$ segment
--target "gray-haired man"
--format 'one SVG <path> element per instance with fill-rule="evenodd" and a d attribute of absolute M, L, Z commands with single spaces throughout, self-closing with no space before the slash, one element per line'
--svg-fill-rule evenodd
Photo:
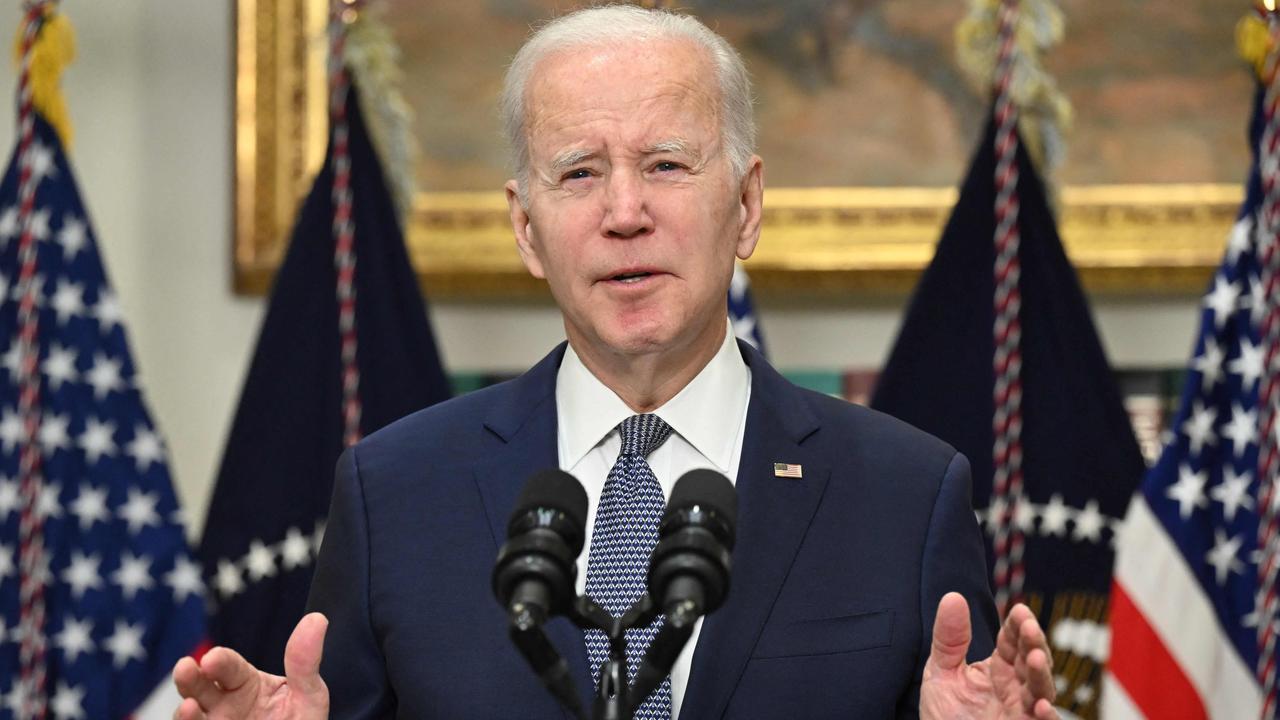
<path fill-rule="evenodd" d="M 741 507 L 732 591 L 725 606 L 707 619 L 662 687 L 640 710 L 641 717 L 815 717 L 1052 718 L 1053 689 L 1045 636 L 1026 607 L 1014 608 L 996 637 L 979 533 L 968 504 L 968 464 L 949 447 L 889 418 L 796 388 L 728 333 L 724 300 L 736 258 L 748 258 L 759 237 L 763 190 L 763 162 L 754 155 L 749 83 L 737 53 L 693 18 L 625 6 L 575 12 L 544 27 L 524 45 L 508 74 L 503 106 L 517 172 L 506 188 L 517 246 L 528 271 L 547 281 L 564 317 L 567 341 L 521 379 L 414 414 L 358 444 L 341 460 L 330 522 L 311 597 L 317 612 L 301 620 L 285 653 L 286 678 L 262 674 L 226 648 L 178 664 L 173 675 L 185 699 L 177 718 L 311 718 L 338 717 L 558 717 L 562 715 L 506 641 L 500 610 L 488 595 L 488 572 L 519 485 L 532 470 L 555 465 L 576 475 L 591 498 L 590 532 L 618 543 L 610 518 L 640 516 L 616 466 L 635 444 L 628 427 L 661 428 L 661 445 L 643 450 L 643 480 L 652 492 L 669 493 L 676 477 L 694 467 L 711 467 L 736 480 Z M 584 690 L 597 668 L 577 630 L 560 621 L 550 632 Z M 579 591 L 608 575 L 584 549 Z M 802 467 L 802 478 L 773 477 L 773 461 Z"/>

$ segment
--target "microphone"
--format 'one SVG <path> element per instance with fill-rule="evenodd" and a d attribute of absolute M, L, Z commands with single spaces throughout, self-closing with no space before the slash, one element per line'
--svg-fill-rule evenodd
<path fill-rule="evenodd" d="M 582 486 L 572 475 L 557 469 L 538 472 L 525 484 L 508 524 L 508 539 L 500 549 L 492 577 L 493 590 L 500 604 L 506 609 L 515 628 L 527 629 L 540 625 L 553 615 L 567 612 L 574 598 L 574 584 L 576 577 L 576 560 L 583 548 L 587 507 L 587 496 Z"/>
<path fill-rule="evenodd" d="M 699 469 L 688 472 L 677 481 L 659 528 L 659 540 L 652 557 L 648 581 L 650 594 L 658 608 L 667 615 L 667 623 L 678 622 L 685 616 L 690 616 L 690 620 L 713 611 L 721 605 L 728 592 L 732 550 L 735 540 L 737 506 L 735 488 L 724 475 L 710 469 Z"/>
<path fill-rule="evenodd" d="M 628 709 L 633 713 L 667 676 L 692 634 L 696 619 L 721 607 L 728 592 L 732 550 L 735 540 L 737 504 L 735 488 L 724 475 L 707 468 L 687 472 L 676 482 L 659 528 L 659 541 L 652 555 L 648 579 L 648 592 L 652 602 L 636 622 L 648 625 L 659 611 L 666 615 L 665 621 L 650 645 L 638 668 Z"/>
<path fill-rule="evenodd" d="M 544 684 L 575 718 L 585 718 L 569 668 L 543 631 L 542 626 L 551 616 L 569 613 L 575 598 L 576 560 L 583 548 L 588 500 L 584 489 L 572 475 L 557 469 L 538 472 L 525 484 L 508 524 L 507 540 L 500 549 L 492 576 L 492 588 L 500 604 L 507 610 L 512 641 Z"/>

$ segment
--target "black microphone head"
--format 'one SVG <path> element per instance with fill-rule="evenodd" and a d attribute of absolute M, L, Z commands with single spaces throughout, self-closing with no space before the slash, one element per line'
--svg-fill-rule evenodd
<path fill-rule="evenodd" d="M 652 555 L 648 580 L 649 593 L 673 623 L 691 622 L 698 615 L 711 612 L 721 605 L 728 591 L 731 567 L 731 551 L 735 543 L 737 503 L 735 487 L 724 475 L 709 469 L 689 471 L 676 482 L 659 529 L 659 541 Z"/>
<path fill-rule="evenodd" d="M 585 533 L 588 499 L 585 491 L 580 482 L 570 474 L 558 469 L 547 469 L 534 474 L 526 483 L 517 501 L 508 529 L 509 535 L 515 531 L 520 519 L 535 509 L 553 509 L 564 513 L 576 531 L 566 538 L 575 557 L 581 552 Z"/>
<path fill-rule="evenodd" d="M 587 496 L 580 483 L 571 475 L 557 469 L 537 472 L 525 485 L 507 525 L 507 540 L 500 549 L 492 576 L 492 586 L 498 601 L 512 613 L 513 626 L 525 629 L 539 625 L 549 616 L 565 612 L 572 601 L 577 558 L 581 553 L 584 543 Z"/>
<path fill-rule="evenodd" d="M 731 548 L 736 527 L 737 499 L 735 487 L 723 474 L 709 469 L 695 469 L 685 474 L 676 481 L 663 520 L 664 524 L 676 514 L 698 506 L 704 511 L 714 515 L 727 527 L 730 536 L 726 540 Z"/>

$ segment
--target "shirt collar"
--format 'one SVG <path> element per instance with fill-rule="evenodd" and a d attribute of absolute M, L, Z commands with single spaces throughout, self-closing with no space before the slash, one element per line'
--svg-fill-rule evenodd
<path fill-rule="evenodd" d="M 653 411 L 701 454 L 723 472 L 728 472 L 739 426 L 733 419 L 742 418 L 748 399 L 751 375 L 738 349 L 732 329 L 729 325 L 724 341 L 716 354 L 685 388 L 665 404 Z M 558 419 L 558 441 L 562 462 L 572 468 L 623 421 L 635 413 L 612 391 L 591 373 L 570 346 L 566 351 L 557 375 L 556 396 Z"/>

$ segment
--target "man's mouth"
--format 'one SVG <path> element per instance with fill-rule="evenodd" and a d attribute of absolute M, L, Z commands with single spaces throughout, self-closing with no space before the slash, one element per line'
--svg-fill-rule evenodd
<path fill-rule="evenodd" d="M 640 271 L 642 272 L 630 272 L 622 273 L 612 276 L 610 280 L 626 283 L 634 283 L 639 281 L 652 275 L 650 272 Z"/>

